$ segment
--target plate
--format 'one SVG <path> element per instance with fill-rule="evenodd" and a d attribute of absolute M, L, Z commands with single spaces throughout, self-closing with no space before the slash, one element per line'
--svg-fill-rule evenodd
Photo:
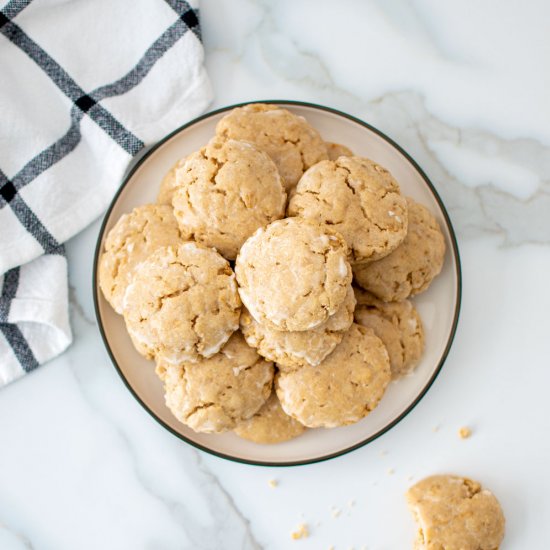
<path fill-rule="evenodd" d="M 218 456 L 240 462 L 258 465 L 283 466 L 313 463 L 338 456 L 369 443 L 393 427 L 411 411 L 429 389 L 442 367 L 451 346 L 458 322 L 461 296 L 461 276 L 459 255 L 455 235 L 446 210 L 434 186 L 413 159 L 393 141 L 374 127 L 349 115 L 326 107 L 295 101 L 262 101 L 281 105 L 294 113 L 305 117 L 321 134 L 325 140 L 348 145 L 358 156 L 366 156 L 390 170 L 399 183 L 404 194 L 427 206 L 439 221 L 446 241 L 447 249 L 443 270 L 427 291 L 416 297 L 414 301 L 424 323 L 426 338 L 426 348 L 421 362 L 412 374 L 390 385 L 379 406 L 368 417 L 353 425 L 339 428 L 310 430 L 296 439 L 276 445 L 259 445 L 240 438 L 231 432 L 220 434 L 204 434 L 196 433 L 175 419 L 165 405 L 162 384 L 155 374 L 153 365 L 136 352 L 125 329 L 123 318 L 114 312 L 101 294 L 97 280 L 98 261 L 106 235 L 123 213 L 129 212 L 136 206 L 155 201 L 159 183 L 163 176 L 177 160 L 200 148 L 213 136 L 216 124 L 225 113 L 239 105 L 232 105 L 197 118 L 166 137 L 148 151 L 131 169 L 109 207 L 100 231 L 94 261 L 94 297 L 97 320 L 104 343 L 114 365 L 129 390 L 140 403 L 162 426 L 181 439 L 198 448 Z"/>

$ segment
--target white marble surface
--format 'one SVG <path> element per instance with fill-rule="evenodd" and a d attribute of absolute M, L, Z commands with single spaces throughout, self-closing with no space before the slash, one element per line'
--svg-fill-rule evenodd
<path fill-rule="evenodd" d="M 449 209 L 459 237 L 464 277 L 463 307 L 458 334 L 445 367 L 430 392 L 406 419 L 377 441 L 346 456 L 310 467 L 275 469 L 239 465 L 200 453 L 165 432 L 140 408 L 120 381 L 102 346 L 94 318 L 91 294 L 92 254 L 99 226 L 97 222 L 69 243 L 72 319 L 76 341 L 66 354 L 22 380 L 0 391 L 0 550 L 149 549 L 337 549 L 400 550 L 411 547 L 415 531 L 402 495 L 411 482 L 433 472 L 454 472 L 480 479 L 499 496 L 507 517 L 507 536 L 501 550 L 543 550 L 550 546 L 550 475 L 550 416 L 547 409 L 550 380 L 549 337 L 550 217 L 550 42 L 548 38 L 549 4 L 543 0 L 526 2 L 475 0 L 455 2 L 387 0 L 295 1 L 202 0 L 203 26 L 208 66 L 216 93 L 215 106 L 258 98 L 302 99 L 339 108 L 378 126 L 410 152 L 436 184 Z M 310 526 L 310 538 L 292 542 L 290 532 L 303 521 Z M 471 439 L 460 440 L 456 431 L 464 424 L 474 429 Z M 276 489 L 267 486 L 270 479 L 279 480 Z"/>

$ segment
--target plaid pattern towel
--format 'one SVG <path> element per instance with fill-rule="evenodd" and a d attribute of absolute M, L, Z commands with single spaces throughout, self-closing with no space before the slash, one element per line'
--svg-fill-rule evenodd
<path fill-rule="evenodd" d="M 211 99 L 210 85 L 204 69 L 197 0 L 98 0 L 83 2 L 60 0 L 11 0 L 0 7 L 0 387 L 62 352 L 71 342 L 67 298 L 67 268 L 63 243 L 100 215 L 111 199 L 131 158 L 145 147 L 204 110 Z"/>

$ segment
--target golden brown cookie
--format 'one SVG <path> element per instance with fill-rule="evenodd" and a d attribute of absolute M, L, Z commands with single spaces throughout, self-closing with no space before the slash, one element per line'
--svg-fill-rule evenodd
<path fill-rule="evenodd" d="M 331 229 L 323 228 L 306 220 L 293 218 L 277 221 L 258 231 L 245 242 L 238 255 L 235 268 L 241 299 L 253 317 L 259 322 L 277 330 L 295 331 L 312 329 L 325 321 L 339 309 L 345 298 L 351 279 L 351 269 L 347 259 L 347 247 L 341 236 Z"/>
<path fill-rule="evenodd" d="M 356 302 L 353 289 L 350 284 L 344 302 L 334 315 L 330 316 L 324 323 L 310 330 L 294 332 L 275 330 L 257 322 L 243 307 L 240 322 L 241 329 L 249 345 L 257 349 L 259 354 L 269 360 L 277 362 L 280 367 L 293 368 L 306 365 L 316 366 L 340 343 L 353 321 L 353 313 Z"/>
<path fill-rule="evenodd" d="M 232 140 L 223 141 L 215 138 L 199 151 L 188 156 L 184 164 L 176 173 L 177 184 L 173 194 L 174 214 L 183 233 L 206 246 L 215 247 L 225 258 L 233 260 L 246 239 L 258 229 L 284 216 L 286 204 L 286 196 L 280 176 L 275 165 L 268 155 L 249 142 Z"/>
<path fill-rule="evenodd" d="M 392 378 L 396 379 L 410 373 L 417 365 L 423 352 L 424 346 L 424 332 L 420 316 L 411 301 L 405 300 L 398 302 L 383 302 L 370 293 L 356 289 L 356 295 L 358 304 L 354 315 L 356 323 L 372 329 L 385 345 L 389 355 Z"/>
<path fill-rule="evenodd" d="M 419 526 L 418 538 L 415 543 L 415 550 L 498 550 L 504 536 L 505 519 L 499 503 L 493 494 L 476 482 L 469 479 L 450 475 L 435 475 L 422 480 L 409 489 L 406 495 L 409 507 Z"/>
<path fill-rule="evenodd" d="M 275 392 L 272 393 L 268 400 L 253 416 L 246 420 L 239 422 L 233 431 L 240 437 L 257 443 L 266 444 L 274 444 L 283 442 L 297 437 L 303 433 L 307 428 L 285 413 L 282 408 Z"/>
<path fill-rule="evenodd" d="M 350 260 L 352 264 L 369 262 L 385 257 L 401 244 L 407 232 L 407 209 L 406 200 L 400 193 L 399 185 L 387 170 L 368 159 L 357 157 L 340 157 L 335 161 L 323 161 L 310 168 L 301 178 L 289 202 L 288 214 L 308 219 L 320 224 L 326 224 L 343 235 L 350 249 Z"/>
<path fill-rule="evenodd" d="M 317 131 L 309 125 L 305 119 L 275 105 L 270 105 L 255 103 L 234 109 L 220 120 L 216 128 L 216 134 L 223 138 L 249 141 L 255 143 L 260 149 L 268 154 L 276 165 L 282 177 L 287 191 L 294 187 L 305 170 L 321 160 L 328 158 L 325 144 Z"/>
<path fill-rule="evenodd" d="M 354 156 L 353 152 L 346 146 L 341 144 L 329 142 L 324 142 L 327 148 L 328 156 L 329 160 L 335 161 L 341 156 L 350 156 L 348 157 Z"/>
<path fill-rule="evenodd" d="M 382 300 L 387 301 L 400 301 L 424 291 L 428 288 L 431 282 L 441 271 L 445 254 L 445 241 L 437 220 L 426 207 L 407 198 L 409 217 L 407 236 L 401 245 L 392 253 L 379 261 L 364 265 L 354 265 L 354 275 L 356 283 Z"/>
<path fill-rule="evenodd" d="M 173 215 L 171 207 L 153 204 L 149 204 L 135 208 L 131 213 L 122 216 L 108 233 L 99 265 L 99 285 L 105 297 L 118 314 L 122 314 L 122 303 L 124 295 L 133 275 L 135 268 L 153 252 L 158 248 L 169 245 L 176 245 L 182 241 L 176 220 Z"/>
<path fill-rule="evenodd" d="M 160 248 L 141 264 L 126 292 L 123 304 L 123 311 L 127 329 L 138 351 L 149 358 L 156 357 L 170 363 L 192 362 L 216 354 L 238 327 L 241 305 L 233 272 L 228 262 L 214 250 L 192 242 L 186 242 L 174 247 Z"/>
<path fill-rule="evenodd" d="M 157 373 L 165 385 L 165 400 L 167 406 L 176 418 L 197 432 L 217 433 L 233 429 L 238 423 L 251 417 L 263 406 L 271 392 L 274 373 L 273 364 L 264 360 L 253 349 L 248 346 L 240 333 L 236 331 L 218 354 L 195 363 L 170 364 L 161 360 L 157 362 Z"/>
<path fill-rule="evenodd" d="M 331 428 L 355 423 L 370 413 L 379 403 L 390 380 L 390 370 L 388 354 L 381 340 L 375 336 L 373 330 L 353 324 L 340 343 L 335 349 L 322 363 L 315 367 L 308 366 L 279 372 L 276 377 L 276 391 L 284 411 L 304 425 L 312 428 L 319 427 Z"/>
<path fill-rule="evenodd" d="M 172 200 L 175 189 L 177 185 L 176 174 L 179 169 L 184 165 L 186 158 L 184 157 L 176 162 L 165 175 L 162 179 L 157 197 L 157 203 L 159 204 L 172 205 Z"/>

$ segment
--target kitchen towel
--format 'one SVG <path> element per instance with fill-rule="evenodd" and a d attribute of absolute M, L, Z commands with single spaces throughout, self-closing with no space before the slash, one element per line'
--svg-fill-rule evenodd
<path fill-rule="evenodd" d="M 169 0 L 12 0 L 0 5 L 0 386 L 5 385 L 62 352 L 73 340 L 69 324 L 67 266 L 63 243 L 99 216 L 110 202 L 131 159 L 144 148 L 206 109 L 213 96 L 204 66 L 197 1 Z"/>

